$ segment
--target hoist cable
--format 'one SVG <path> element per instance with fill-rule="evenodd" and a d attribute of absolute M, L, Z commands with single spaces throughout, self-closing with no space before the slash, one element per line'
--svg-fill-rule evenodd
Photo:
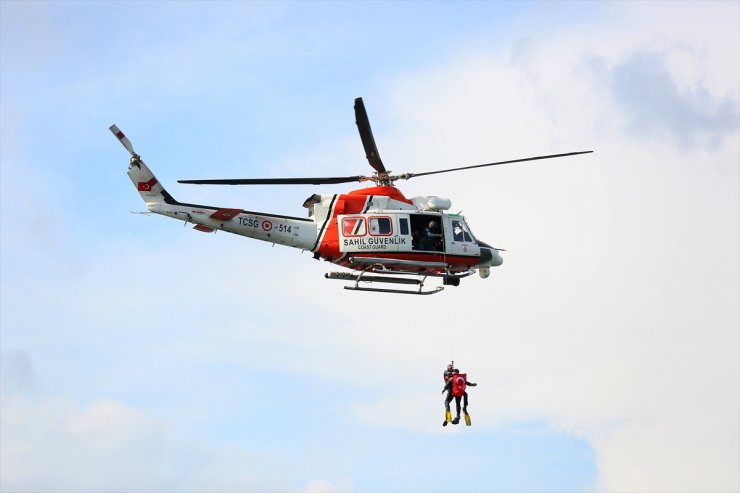
<path fill-rule="evenodd" d="M 453 339 L 452 321 L 450 305 L 449 300 L 449 295 L 448 292 L 445 296 L 447 304 L 448 320 L 449 343 L 450 359 L 452 361 L 454 360 Z"/>
<path fill-rule="evenodd" d="M 445 290 L 445 296 L 447 308 L 448 334 L 449 332 L 449 347 L 450 361 L 454 361 L 453 333 L 452 324 L 452 318 L 449 298 L 449 294 L 448 290 Z M 443 260 L 446 264 L 446 251 L 443 250 Z"/>

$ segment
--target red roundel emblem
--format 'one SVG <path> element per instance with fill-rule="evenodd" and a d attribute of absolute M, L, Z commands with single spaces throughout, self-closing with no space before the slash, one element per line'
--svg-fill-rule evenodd
<path fill-rule="evenodd" d="M 263 221 L 262 224 L 262 228 L 266 231 L 271 231 L 272 227 L 272 223 L 269 221 Z"/>

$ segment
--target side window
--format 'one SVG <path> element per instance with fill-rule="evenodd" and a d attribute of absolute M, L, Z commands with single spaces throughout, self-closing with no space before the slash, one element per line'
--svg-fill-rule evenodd
<path fill-rule="evenodd" d="M 362 236 L 366 234 L 365 219 L 361 217 L 346 217 L 342 219 L 342 230 L 344 236 Z"/>
<path fill-rule="evenodd" d="M 371 235 L 382 235 L 386 236 L 391 234 L 392 230 L 390 217 L 372 217 L 368 219 L 369 227 L 369 231 Z"/>
<path fill-rule="evenodd" d="M 400 234 L 403 235 L 407 235 L 409 234 L 409 230 L 408 219 L 406 218 L 399 218 L 399 226 Z"/>

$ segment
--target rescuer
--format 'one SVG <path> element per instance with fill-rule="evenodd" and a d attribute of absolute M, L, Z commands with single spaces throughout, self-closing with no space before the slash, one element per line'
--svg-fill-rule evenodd
<path fill-rule="evenodd" d="M 444 387 L 442 393 L 447 392 L 445 403 L 445 420 L 442 425 L 446 427 L 449 421 L 456 426 L 460 421 L 461 401 L 461 397 L 463 401 L 462 409 L 465 416 L 466 425 L 471 426 L 470 416 L 467 411 L 468 401 L 468 395 L 466 391 L 466 386 L 477 386 L 477 384 L 472 382 L 467 382 L 467 375 L 461 372 L 450 364 L 444 374 L 446 382 Z M 450 403 L 453 397 L 455 398 L 456 408 L 456 415 L 455 419 L 451 419 Z"/>

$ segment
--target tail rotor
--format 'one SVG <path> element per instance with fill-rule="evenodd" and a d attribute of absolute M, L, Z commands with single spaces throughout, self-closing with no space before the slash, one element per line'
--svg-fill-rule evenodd
<path fill-rule="evenodd" d="M 140 158 L 139 154 L 136 154 L 130 141 L 120 129 L 114 124 L 109 127 L 110 131 L 114 134 L 131 155 L 134 158 Z"/>
<path fill-rule="evenodd" d="M 109 127 L 110 130 L 127 150 L 131 156 L 128 173 L 131 180 L 150 210 L 154 207 L 164 203 L 169 204 L 177 204 L 177 201 L 167 192 L 141 158 L 135 151 L 130 141 L 120 129 L 114 124 Z"/>

